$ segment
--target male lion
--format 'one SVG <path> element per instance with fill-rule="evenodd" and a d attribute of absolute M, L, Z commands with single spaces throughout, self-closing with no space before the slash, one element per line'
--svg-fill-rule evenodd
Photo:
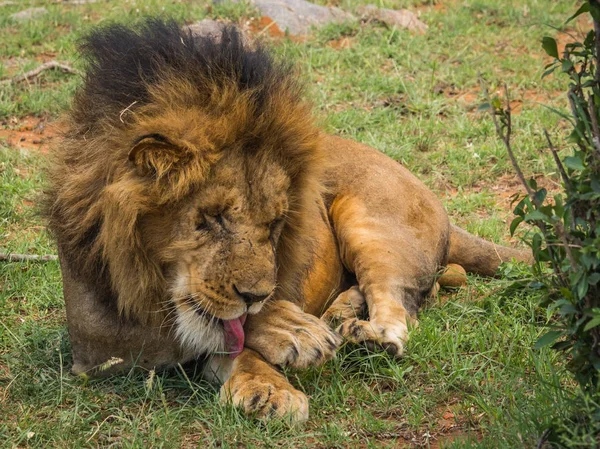
<path fill-rule="evenodd" d="M 62 268 L 75 374 L 117 364 L 107 371 L 129 369 L 133 364 L 148 368 L 171 365 L 209 355 L 205 374 L 224 383 L 220 396 L 259 416 L 291 414 L 296 421 L 308 418 L 307 396 L 291 386 L 276 366 L 306 367 L 331 359 L 341 340 L 319 316 L 324 314 L 328 321 L 340 321 L 337 331 L 345 338 L 401 356 L 407 337 L 407 328 L 435 284 L 436 274 L 448 262 L 458 263 L 471 272 L 493 276 L 501 260 L 528 258 L 516 250 L 495 246 L 450 225 L 441 203 L 423 184 L 398 163 L 368 146 L 325 134 L 316 128 L 293 68 L 275 60 L 259 45 L 246 45 L 235 28 L 225 28 L 220 39 L 193 36 L 173 23 L 150 19 L 135 28 L 113 25 L 94 30 L 80 47 L 87 66 L 84 83 L 75 97 L 64 141 L 54 150 L 47 207 L 49 226 L 57 240 Z"/>

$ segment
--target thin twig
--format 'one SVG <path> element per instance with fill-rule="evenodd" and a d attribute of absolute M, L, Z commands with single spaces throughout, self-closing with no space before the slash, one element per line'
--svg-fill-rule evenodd
<path fill-rule="evenodd" d="M 549 435 L 550 435 L 551 429 L 546 429 L 541 436 L 536 447 L 536 449 L 542 449 L 544 445 L 547 440 Z"/>
<path fill-rule="evenodd" d="M 504 87 L 506 99 L 506 114 L 507 120 L 506 133 L 501 127 L 493 107 L 491 114 L 497 133 L 503 142 L 506 148 L 512 164 L 522 184 L 525 188 L 530 198 L 534 199 L 534 192 L 526 181 L 523 173 L 514 155 L 510 140 L 512 130 L 510 100 L 509 101 L 508 89 L 505 83 Z M 491 101 L 487 87 L 480 76 L 480 82 L 482 90 L 483 91 L 485 100 L 491 105 Z"/>
<path fill-rule="evenodd" d="M 576 271 L 579 268 L 577 263 L 572 252 L 566 233 L 561 221 L 556 221 L 554 225 L 555 230 L 563 244 L 566 254 L 572 269 Z"/>
<path fill-rule="evenodd" d="M 81 75 L 81 72 L 63 63 L 61 63 L 55 60 L 51 60 L 42 64 L 36 68 L 29 71 L 23 74 L 14 77 L 9 79 L 0 80 L 0 84 L 5 84 L 18 83 L 23 81 L 28 80 L 37 76 L 44 71 L 52 69 L 59 69 L 67 73 Z"/>
<path fill-rule="evenodd" d="M 503 111 L 506 118 L 506 133 L 498 121 L 496 112 L 494 108 L 491 104 L 491 101 L 487 87 L 481 75 L 479 78 L 482 91 L 485 99 L 492 108 L 491 113 L 493 122 L 495 126 L 497 135 L 502 141 L 507 151 L 512 164 L 522 184 L 525 188 L 530 199 L 536 207 L 540 207 L 540 203 L 536 198 L 535 193 L 526 181 L 522 171 L 515 157 L 510 140 L 512 132 L 512 125 L 510 101 L 506 85 L 504 85 L 505 93 L 506 109 Z M 554 272 L 563 284 L 566 285 L 564 275 L 554 259 L 550 258 Z M 536 223 L 544 235 L 546 235 L 546 225 L 543 221 L 537 220 Z"/>
<path fill-rule="evenodd" d="M 59 258 L 55 255 L 34 255 L 24 254 L 4 253 L 0 253 L 0 261 L 16 262 L 31 261 L 38 261 L 42 262 L 51 261 L 55 261 Z"/>
<path fill-rule="evenodd" d="M 570 184 L 569 179 L 565 169 L 557 153 L 557 151 L 546 129 L 544 129 L 544 133 L 554 160 L 559 170 L 562 180 L 567 188 Z"/>
<path fill-rule="evenodd" d="M 588 100 L 589 113 L 591 119 L 593 134 L 592 139 L 593 145 L 596 151 L 596 152 L 600 153 L 600 129 L 598 123 L 597 114 L 597 110 L 595 106 L 594 101 L 593 95 L 589 95 Z"/>

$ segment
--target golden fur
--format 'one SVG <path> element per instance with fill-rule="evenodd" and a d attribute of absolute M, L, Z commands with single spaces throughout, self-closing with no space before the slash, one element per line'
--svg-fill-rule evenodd
<path fill-rule="evenodd" d="M 111 26 L 93 32 L 82 47 L 88 62 L 87 78 L 74 103 L 69 132 L 54 154 L 47 208 L 50 228 L 57 238 L 65 279 L 65 296 L 77 370 L 94 365 L 94 352 L 129 354 L 128 365 L 138 360 L 130 354 L 140 353 L 142 366 L 178 362 L 205 354 L 222 353 L 226 349 L 224 323 L 248 317 L 244 326 L 245 350 L 233 361 L 219 354 L 209 364 L 212 377 L 224 381 L 222 397 L 260 415 L 292 413 L 298 421 L 308 416 L 307 398 L 289 384 L 272 366 L 306 367 L 331 359 L 341 339 L 325 324 L 336 322 L 337 330 L 348 340 L 384 349 L 396 357 L 403 353 L 410 323 L 434 286 L 437 273 L 449 261 L 464 265 L 471 271 L 491 275 L 501 261 L 523 254 L 482 241 L 451 226 L 439 200 L 419 181 L 398 163 L 363 145 L 324 134 L 316 128 L 293 69 L 274 61 L 260 46 L 249 50 L 235 30 L 226 28 L 219 42 L 181 32 L 176 24 L 150 20 L 138 28 Z M 119 321 L 153 336 L 173 331 L 185 353 L 156 357 L 141 337 L 113 338 L 113 328 L 124 329 Z M 92 314 L 80 312 L 85 303 L 114 314 L 111 323 L 92 329 Z M 71 292 L 91 291 L 85 300 Z"/>

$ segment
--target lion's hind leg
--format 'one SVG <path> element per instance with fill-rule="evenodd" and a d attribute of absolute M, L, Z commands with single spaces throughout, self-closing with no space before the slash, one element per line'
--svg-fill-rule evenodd
<path fill-rule="evenodd" d="M 395 334 L 393 330 L 399 326 L 394 317 L 385 325 L 369 321 L 369 312 L 366 299 L 360 290 L 358 286 L 354 286 L 340 294 L 322 316 L 321 319 L 325 321 L 348 341 L 354 343 L 363 343 L 371 350 L 378 348 L 384 349 L 392 355 L 397 355 L 403 351 L 404 339 L 397 339 L 397 335 L 404 335 L 406 331 L 403 325 Z M 386 335 L 386 327 L 391 330 L 390 335 Z"/>
<path fill-rule="evenodd" d="M 384 207 L 377 201 L 368 201 L 362 198 L 349 196 L 337 197 L 330 209 L 344 265 L 356 276 L 358 287 L 368 307 L 368 317 L 354 317 L 344 320 L 337 330 L 345 339 L 354 343 L 363 343 L 372 348 L 382 348 L 395 357 L 402 356 L 408 338 L 409 326 L 416 324 L 416 313 L 434 287 L 436 274 L 444 256 L 443 245 L 447 222 L 441 219 L 432 223 L 410 225 L 400 211 Z"/>
<path fill-rule="evenodd" d="M 353 319 L 365 319 L 369 316 L 365 297 L 360 291 L 358 286 L 354 286 L 349 289 L 339 294 L 323 314 L 320 318 L 333 328 L 337 327 L 344 322 Z"/>

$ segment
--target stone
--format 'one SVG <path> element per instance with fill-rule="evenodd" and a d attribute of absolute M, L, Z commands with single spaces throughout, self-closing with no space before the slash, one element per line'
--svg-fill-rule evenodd
<path fill-rule="evenodd" d="M 363 6 L 358 9 L 363 18 L 370 20 L 376 20 L 392 27 L 403 28 L 420 33 L 424 33 L 428 28 L 426 24 L 420 20 L 418 18 L 416 14 L 406 9 L 398 10 L 394 10 L 375 7 L 377 6 L 371 4 L 369 5 Z"/>
<path fill-rule="evenodd" d="M 249 0 L 250 4 L 254 5 L 260 12 L 262 16 L 268 17 L 282 30 L 296 36 L 305 35 L 309 33 L 311 26 L 320 27 L 330 23 L 341 23 L 356 20 L 354 16 L 336 7 L 326 7 L 314 4 L 305 0 Z M 217 3 L 222 3 L 224 0 L 213 0 Z M 236 3 L 239 0 L 227 0 Z"/>
<path fill-rule="evenodd" d="M 221 22 L 209 19 L 205 19 L 183 27 L 184 30 L 191 31 L 193 35 L 200 36 L 210 36 L 216 40 L 220 40 L 223 28 L 224 28 L 225 24 Z"/>
<path fill-rule="evenodd" d="M 18 22 L 22 22 L 34 19 L 42 16 L 48 14 L 48 9 L 41 7 L 36 8 L 31 8 L 24 10 L 18 12 L 10 15 L 10 19 Z"/>

